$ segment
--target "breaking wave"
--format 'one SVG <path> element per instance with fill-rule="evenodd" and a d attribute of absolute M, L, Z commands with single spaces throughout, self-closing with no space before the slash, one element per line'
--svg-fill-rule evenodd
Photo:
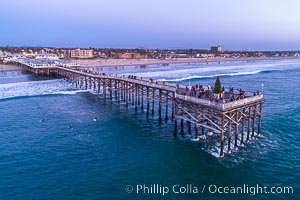
<path fill-rule="evenodd" d="M 16 83 L 0 84 L 0 100 L 3 99 L 17 98 L 34 96 L 51 95 L 56 95 L 60 94 L 71 95 L 76 94 L 82 92 L 86 92 L 86 90 L 73 90 L 72 85 L 65 81 L 60 79 L 61 80 L 52 80 L 38 81 L 22 82 Z"/>
<path fill-rule="evenodd" d="M 182 78 L 172 79 L 159 79 L 159 81 L 172 82 L 178 82 L 188 80 L 196 79 L 211 78 L 219 76 L 221 77 L 228 76 L 236 76 L 251 75 L 263 72 L 271 71 L 272 70 L 261 71 L 263 70 L 258 70 L 256 71 L 242 72 L 226 73 L 222 74 L 218 74 L 203 76 L 193 75 L 195 76 L 190 76 Z"/>
<path fill-rule="evenodd" d="M 122 75 L 131 75 L 133 74 L 139 77 L 148 78 L 153 78 L 162 81 L 174 82 L 183 81 L 194 79 L 206 79 L 213 78 L 217 76 L 236 76 L 253 75 L 259 73 L 267 73 L 275 71 L 285 70 L 292 70 L 299 69 L 299 60 L 292 60 L 286 61 L 272 61 L 264 62 L 256 63 L 258 62 L 240 63 L 234 63 L 214 64 L 202 65 L 204 64 L 194 65 L 177 65 L 163 66 L 152 68 L 150 67 L 145 69 L 125 70 L 123 71 Z"/>

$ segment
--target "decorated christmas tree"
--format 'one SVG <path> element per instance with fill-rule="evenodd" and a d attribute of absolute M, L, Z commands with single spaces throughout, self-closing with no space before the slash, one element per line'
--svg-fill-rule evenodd
<path fill-rule="evenodd" d="M 221 94 L 222 93 L 221 84 L 219 76 L 217 76 L 215 83 L 215 84 L 213 92 L 216 94 Z"/>

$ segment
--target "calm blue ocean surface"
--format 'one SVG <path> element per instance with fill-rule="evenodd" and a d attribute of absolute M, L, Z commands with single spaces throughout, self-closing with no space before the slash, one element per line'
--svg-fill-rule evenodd
<path fill-rule="evenodd" d="M 153 77 L 157 79 L 188 84 L 214 84 L 216 74 L 221 76 L 221 83 L 227 87 L 231 86 L 251 91 L 262 90 L 262 83 L 266 101 L 263 108 L 262 137 L 251 142 L 230 155 L 226 154 L 224 158 L 218 158 L 218 154 L 215 150 L 218 141 L 212 142 L 208 140 L 191 141 L 190 137 L 182 136 L 173 137 L 173 120 L 159 123 L 156 115 L 147 118 L 145 112 L 109 101 L 83 90 L 74 90 L 71 85 L 63 80 L 43 79 L 17 72 L 0 73 L 0 200 L 63 199 L 86 199 L 93 200 L 128 199 L 132 200 L 145 199 L 237 199 L 300 199 L 300 60 L 286 60 L 282 61 L 270 61 L 209 64 L 199 64 L 149 67 L 145 68 L 130 67 L 123 69 L 96 68 L 109 74 L 135 74 L 142 77 Z M 250 194 L 213 194 L 208 190 L 214 186 L 223 187 L 254 187 L 258 184 L 262 187 L 293 187 L 293 194 Z M 155 184 L 172 189 L 174 185 L 198 187 L 198 193 L 175 194 L 170 191 L 167 195 L 136 193 L 137 185 L 153 186 Z M 134 189 L 132 193 L 125 192 L 131 185 Z M 96 116 L 98 121 L 92 121 Z"/>

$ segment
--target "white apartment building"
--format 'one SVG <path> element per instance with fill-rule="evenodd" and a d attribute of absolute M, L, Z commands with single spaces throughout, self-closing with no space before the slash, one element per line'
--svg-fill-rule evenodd
<path fill-rule="evenodd" d="M 80 58 L 82 59 L 93 58 L 93 50 L 87 49 L 89 50 L 82 49 L 78 48 L 80 49 L 71 50 L 70 57 L 73 58 Z"/>

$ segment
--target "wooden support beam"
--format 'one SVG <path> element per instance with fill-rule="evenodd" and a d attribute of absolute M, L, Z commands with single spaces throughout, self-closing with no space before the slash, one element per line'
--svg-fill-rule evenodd
<path fill-rule="evenodd" d="M 175 117 L 175 105 L 176 107 L 175 102 L 175 92 L 173 92 L 172 103 L 173 101 L 172 106 L 172 119 L 176 118 Z"/>
<path fill-rule="evenodd" d="M 114 92 L 115 100 L 118 100 L 118 80 L 114 80 Z"/>
<path fill-rule="evenodd" d="M 147 109 L 146 114 L 148 118 L 149 114 L 150 104 L 150 100 L 149 97 L 150 99 L 149 94 L 149 87 L 147 87 Z"/>
<path fill-rule="evenodd" d="M 120 81 L 117 81 L 117 101 L 119 105 L 120 103 L 120 99 L 121 87 L 120 89 L 121 85 L 120 87 Z"/>
<path fill-rule="evenodd" d="M 257 109 L 257 105 L 254 106 L 254 111 L 252 125 L 252 132 L 251 139 L 255 138 L 254 137 L 255 129 L 256 122 L 255 124 Z"/>
<path fill-rule="evenodd" d="M 258 125 L 258 131 L 257 136 L 260 137 L 261 133 L 261 128 L 262 114 L 262 106 L 263 102 L 260 102 L 259 108 L 260 108 L 259 112 Z"/>
<path fill-rule="evenodd" d="M 242 113 L 243 111 L 242 124 L 241 137 L 240 146 L 243 146 L 244 144 L 244 134 L 245 120 L 246 116 L 245 118 L 246 114 L 246 111 L 245 110 L 247 109 L 243 108 L 243 109 Z"/>
<path fill-rule="evenodd" d="M 175 100 L 174 98 L 173 105 L 173 111 L 174 111 L 172 116 L 174 117 L 174 137 L 178 136 L 177 135 L 177 105 L 175 101 Z"/>
<path fill-rule="evenodd" d="M 162 107 L 161 109 L 162 103 L 162 91 L 163 90 L 159 89 L 159 102 L 158 107 L 159 105 L 158 111 L 159 117 L 159 121 L 161 121 L 162 115 L 161 117 L 162 111 Z"/>
<path fill-rule="evenodd" d="M 110 99 L 112 102 L 112 80 L 110 78 L 109 83 L 109 89 L 110 93 L 109 96 L 110 94 Z"/>
<path fill-rule="evenodd" d="M 127 108 L 128 106 L 128 82 L 125 82 L 125 102 Z M 130 96 L 129 95 L 129 97 L 130 97 Z"/>
<path fill-rule="evenodd" d="M 188 120 L 189 118 L 188 122 L 187 120 L 188 130 L 189 135 L 191 132 L 191 124 L 190 119 L 191 119 L 190 115 L 188 115 Z M 191 113 L 192 111 L 191 108 L 191 104 L 189 104 L 188 107 L 188 113 L 192 114 Z"/>
<path fill-rule="evenodd" d="M 141 110 L 144 111 L 144 88 L 141 84 Z"/>
<path fill-rule="evenodd" d="M 80 88 L 84 87 L 83 86 L 83 80 L 81 76 L 80 78 Z"/>
<path fill-rule="evenodd" d="M 199 118 L 198 111 L 199 107 L 198 109 L 198 105 L 196 105 L 194 106 L 195 118 L 196 118 L 195 123 L 195 139 L 199 138 L 198 137 L 198 122 Z"/>
<path fill-rule="evenodd" d="M 165 120 L 168 120 L 168 101 L 169 97 L 169 93 L 167 90 L 166 95 L 166 107 Z"/>
<path fill-rule="evenodd" d="M 251 123 L 250 119 L 251 121 L 252 112 L 251 105 L 249 108 L 249 111 L 247 123 L 247 136 L 246 141 L 249 142 L 250 138 L 250 125 L 251 127 L 250 121 Z"/>
<path fill-rule="evenodd" d="M 132 99 L 132 106 L 136 105 L 135 104 L 135 95 L 134 90 L 135 86 L 132 84 L 131 88 L 133 89 L 131 89 L 132 93 L 131 91 Z"/>
<path fill-rule="evenodd" d="M 152 88 L 152 114 L 153 116 L 155 111 L 154 110 L 154 106 L 155 92 L 155 88 Z"/>
<path fill-rule="evenodd" d="M 93 91 L 96 91 L 96 82 L 94 77 L 93 82 Z"/>
<path fill-rule="evenodd" d="M 205 128 L 204 123 L 205 123 L 204 119 L 205 111 L 205 107 L 202 107 L 202 117 L 201 121 L 202 125 L 201 129 L 202 135 L 203 140 L 205 137 Z"/>
<path fill-rule="evenodd" d="M 138 85 L 136 85 L 137 101 L 137 105 L 140 106 L 140 86 Z"/>
<path fill-rule="evenodd" d="M 106 82 L 107 81 L 103 80 L 103 91 L 104 99 L 106 99 Z"/>
<path fill-rule="evenodd" d="M 224 113 L 220 114 L 222 115 L 221 119 L 222 123 L 221 121 L 222 126 L 221 124 L 222 127 L 221 132 L 221 142 L 220 153 L 220 157 L 224 157 L 224 130 L 225 132 L 224 128 L 225 130 L 224 123 L 225 125 L 224 120 Z"/>
<path fill-rule="evenodd" d="M 127 89 L 128 93 L 128 101 L 131 101 L 131 95 L 130 88 L 130 84 L 128 83 L 127 82 L 128 86 L 128 91 Z"/>
<path fill-rule="evenodd" d="M 137 111 L 137 106 L 138 102 L 137 104 L 138 98 L 138 94 L 137 85 L 136 83 L 134 89 L 135 87 L 135 95 L 134 99 L 135 111 Z"/>
<path fill-rule="evenodd" d="M 123 101 L 124 103 L 125 101 L 125 83 L 123 80 L 121 83 L 121 98 Z"/>
<path fill-rule="evenodd" d="M 185 120 L 181 119 L 181 125 L 180 123 L 181 127 L 181 133 L 183 133 L 184 125 L 184 121 Z"/>
<path fill-rule="evenodd" d="M 237 145 L 238 135 L 239 130 L 238 132 L 239 126 L 239 110 L 236 111 L 235 120 L 236 124 L 235 125 L 235 139 L 234 148 L 237 149 Z"/>
<path fill-rule="evenodd" d="M 92 79 L 93 78 L 89 77 L 89 89 L 92 89 Z"/>
<path fill-rule="evenodd" d="M 97 79 L 98 85 L 98 96 L 100 93 L 100 79 L 99 78 Z"/>
<path fill-rule="evenodd" d="M 229 127 L 228 142 L 228 148 L 227 152 L 230 153 L 231 153 L 231 143 L 232 129 L 232 111 L 230 111 L 229 114 L 229 119 L 230 117 L 229 122 Z"/>

